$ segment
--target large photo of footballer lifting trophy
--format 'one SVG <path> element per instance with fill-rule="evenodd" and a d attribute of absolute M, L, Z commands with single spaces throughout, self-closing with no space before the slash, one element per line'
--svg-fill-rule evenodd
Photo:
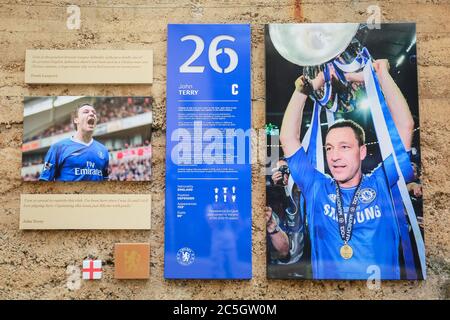
<path fill-rule="evenodd" d="M 339 24 L 270 24 L 265 27 L 266 69 L 266 130 L 268 145 L 268 159 L 266 169 L 266 184 L 267 198 L 265 211 L 267 246 L 267 277 L 272 278 L 301 279 L 359 280 L 377 279 L 381 280 L 426 279 L 423 229 L 422 194 L 415 24 L 387 24 L 375 25 L 343 23 Z"/>
<path fill-rule="evenodd" d="M 22 151 L 22 177 L 24 181 L 93 181 L 97 182 L 106 181 L 151 181 L 151 158 L 152 154 L 151 139 L 152 109 L 153 97 L 98 97 L 76 96 L 56 96 L 54 97 L 25 97 L 24 102 L 24 127 Z"/>

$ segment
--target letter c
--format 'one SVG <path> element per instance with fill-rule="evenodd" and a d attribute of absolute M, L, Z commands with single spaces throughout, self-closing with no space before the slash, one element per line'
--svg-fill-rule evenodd
<path fill-rule="evenodd" d="M 239 86 L 237 85 L 239 84 L 232 84 L 231 89 L 232 87 L 232 95 L 238 95 L 239 91 L 237 90 Z"/>

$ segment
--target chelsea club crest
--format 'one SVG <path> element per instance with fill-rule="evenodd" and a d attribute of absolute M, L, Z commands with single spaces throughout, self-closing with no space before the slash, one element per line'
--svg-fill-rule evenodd
<path fill-rule="evenodd" d="M 195 259 L 195 254 L 193 250 L 187 247 L 185 247 L 178 250 L 176 258 L 178 263 L 182 265 L 187 266 L 193 263 Z"/>
<path fill-rule="evenodd" d="M 376 196 L 376 192 L 374 189 L 370 188 L 365 188 L 360 191 L 359 200 L 363 203 L 368 203 L 372 202 L 375 198 Z"/>
<path fill-rule="evenodd" d="M 98 151 L 98 155 L 100 159 L 104 159 L 104 153 L 102 151 Z"/>

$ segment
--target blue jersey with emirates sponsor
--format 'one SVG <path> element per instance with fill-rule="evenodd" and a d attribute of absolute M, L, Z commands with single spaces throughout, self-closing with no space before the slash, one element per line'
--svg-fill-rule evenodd
<path fill-rule="evenodd" d="M 87 144 L 77 141 L 72 138 L 68 138 L 52 145 L 48 151 L 45 158 L 43 170 L 40 176 L 39 180 L 46 181 L 100 181 L 108 179 L 109 153 L 107 148 L 102 144 L 94 140 Z"/>
<path fill-rule="evenodd" d="M 353 248 L 353 255 L 350 259 L 346 260 L 340 256 L 340 249 L 344 242 L 340 236 L 336 208 L 336 189 L 332 178 L 315 169 L 309 161 L 303 148 L 300 148 L 296 153 L 287 159 L 292 177 L 305 195 L 307 209 L 306 215 L 311 241 L 311 260 L 314 279 L 367 279 L 372 275 L 374 268 L 379 267 L 381 279 L 400 279 L 399 246 L 400 240 L 395 213 L 391 201 L 389 189 L 383 168 L 381 164 L 369 174 L 363 176 L 361 184 L 361 193 L 358 202 L 352 236 L 348 244 Z M 347 215 L 356 187 L 351 188 L 341 188 L 345 219 Z"/>

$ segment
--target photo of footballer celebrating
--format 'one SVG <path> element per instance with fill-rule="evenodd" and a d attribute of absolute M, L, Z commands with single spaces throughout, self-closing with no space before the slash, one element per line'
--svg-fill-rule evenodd
<path fill-rule="evenodd" d="M 94 131 L 96 127 L 98 119 L 96 111 L 92 105 L 85 103 L 78 106 L 75 112 L 73 123 L 76 130 L 75 135 L 53 144 L 47 153 L 44 160 L 44 166 L 39 178 L 40 181 L 97 181 L 108 180 L 109 153 L 107 148 L 102 144 L 93 138 Z"/>
<path fill-rule="evenodd" d="M 267 183 L 268 200 L 266 210 L 268 253 L 268 276 L 274 278 L 303 278 L 339 280 L 366 280 L 372 277 L 381 280 L 426 279 L 423 237 L 417 219 L 422 216 L 422 208 L 414 207 L 407 185 L 414 180 L 413 165 L 420 166 L 418 154 L 420 147 L 417 135 L 417 73 L 415 55 L 415 28 L 413 24 L 397 24 L 382 25 L 381 30 L 369 30 L 366 25 L 350 24 L 304 24 L 300 25 L 276 25 L 266 29 L 266 34 L 272 41 L 269 46 L 272 61 L 281 61 L 281 57 L 302 67 L 300 74 L 292 72 L 291 91 L 283 90 L 288 96 L 285 109 L 267 110 L 276 126 L 280 127 L 278 139 L 289 175 L 282 184 Z M 309 47 L 310 51 L 300 55 L 283 32 L 291 38 L 294 34 L 305 41 L 300 46 Z M 292 204 L 282 207 L 282 198 L 273 196 L 279 188 L 284 188 Z M 294 245 L 303 250 L 296 261 L 291 262 Z M 405 43 L 398 51 L 388 47 L 390 42 Z M 278 77 L 273 70 L 284 70 L 272 66 L 266 78 Z M 268 104 L 281 100 L 271 91 Z M 280 175 L 273 174 L 267 181 L 274 180 Z M 278 164 L 271 171 L 280 171 Z M 293 194 L 296 187 L 301 196 Z M 301 221 L 296 227 L 291 221 Z M 386 40 L 377 47 L 382 38 Z M 293 65 L 285 63 L 287 69 Z"/>
<path fill-rule="evenodd" d="M 148 181 L 151 177 L 151 137 L 152 107 L 153 99 L 149 97 L 96 97 L 61 96 L 57 97 L 25 97 L 24 120 L 24 133 L 22 151 L 22 176 L 25 181 L 93 181 L 97 182 L 106 181 Z"/>

